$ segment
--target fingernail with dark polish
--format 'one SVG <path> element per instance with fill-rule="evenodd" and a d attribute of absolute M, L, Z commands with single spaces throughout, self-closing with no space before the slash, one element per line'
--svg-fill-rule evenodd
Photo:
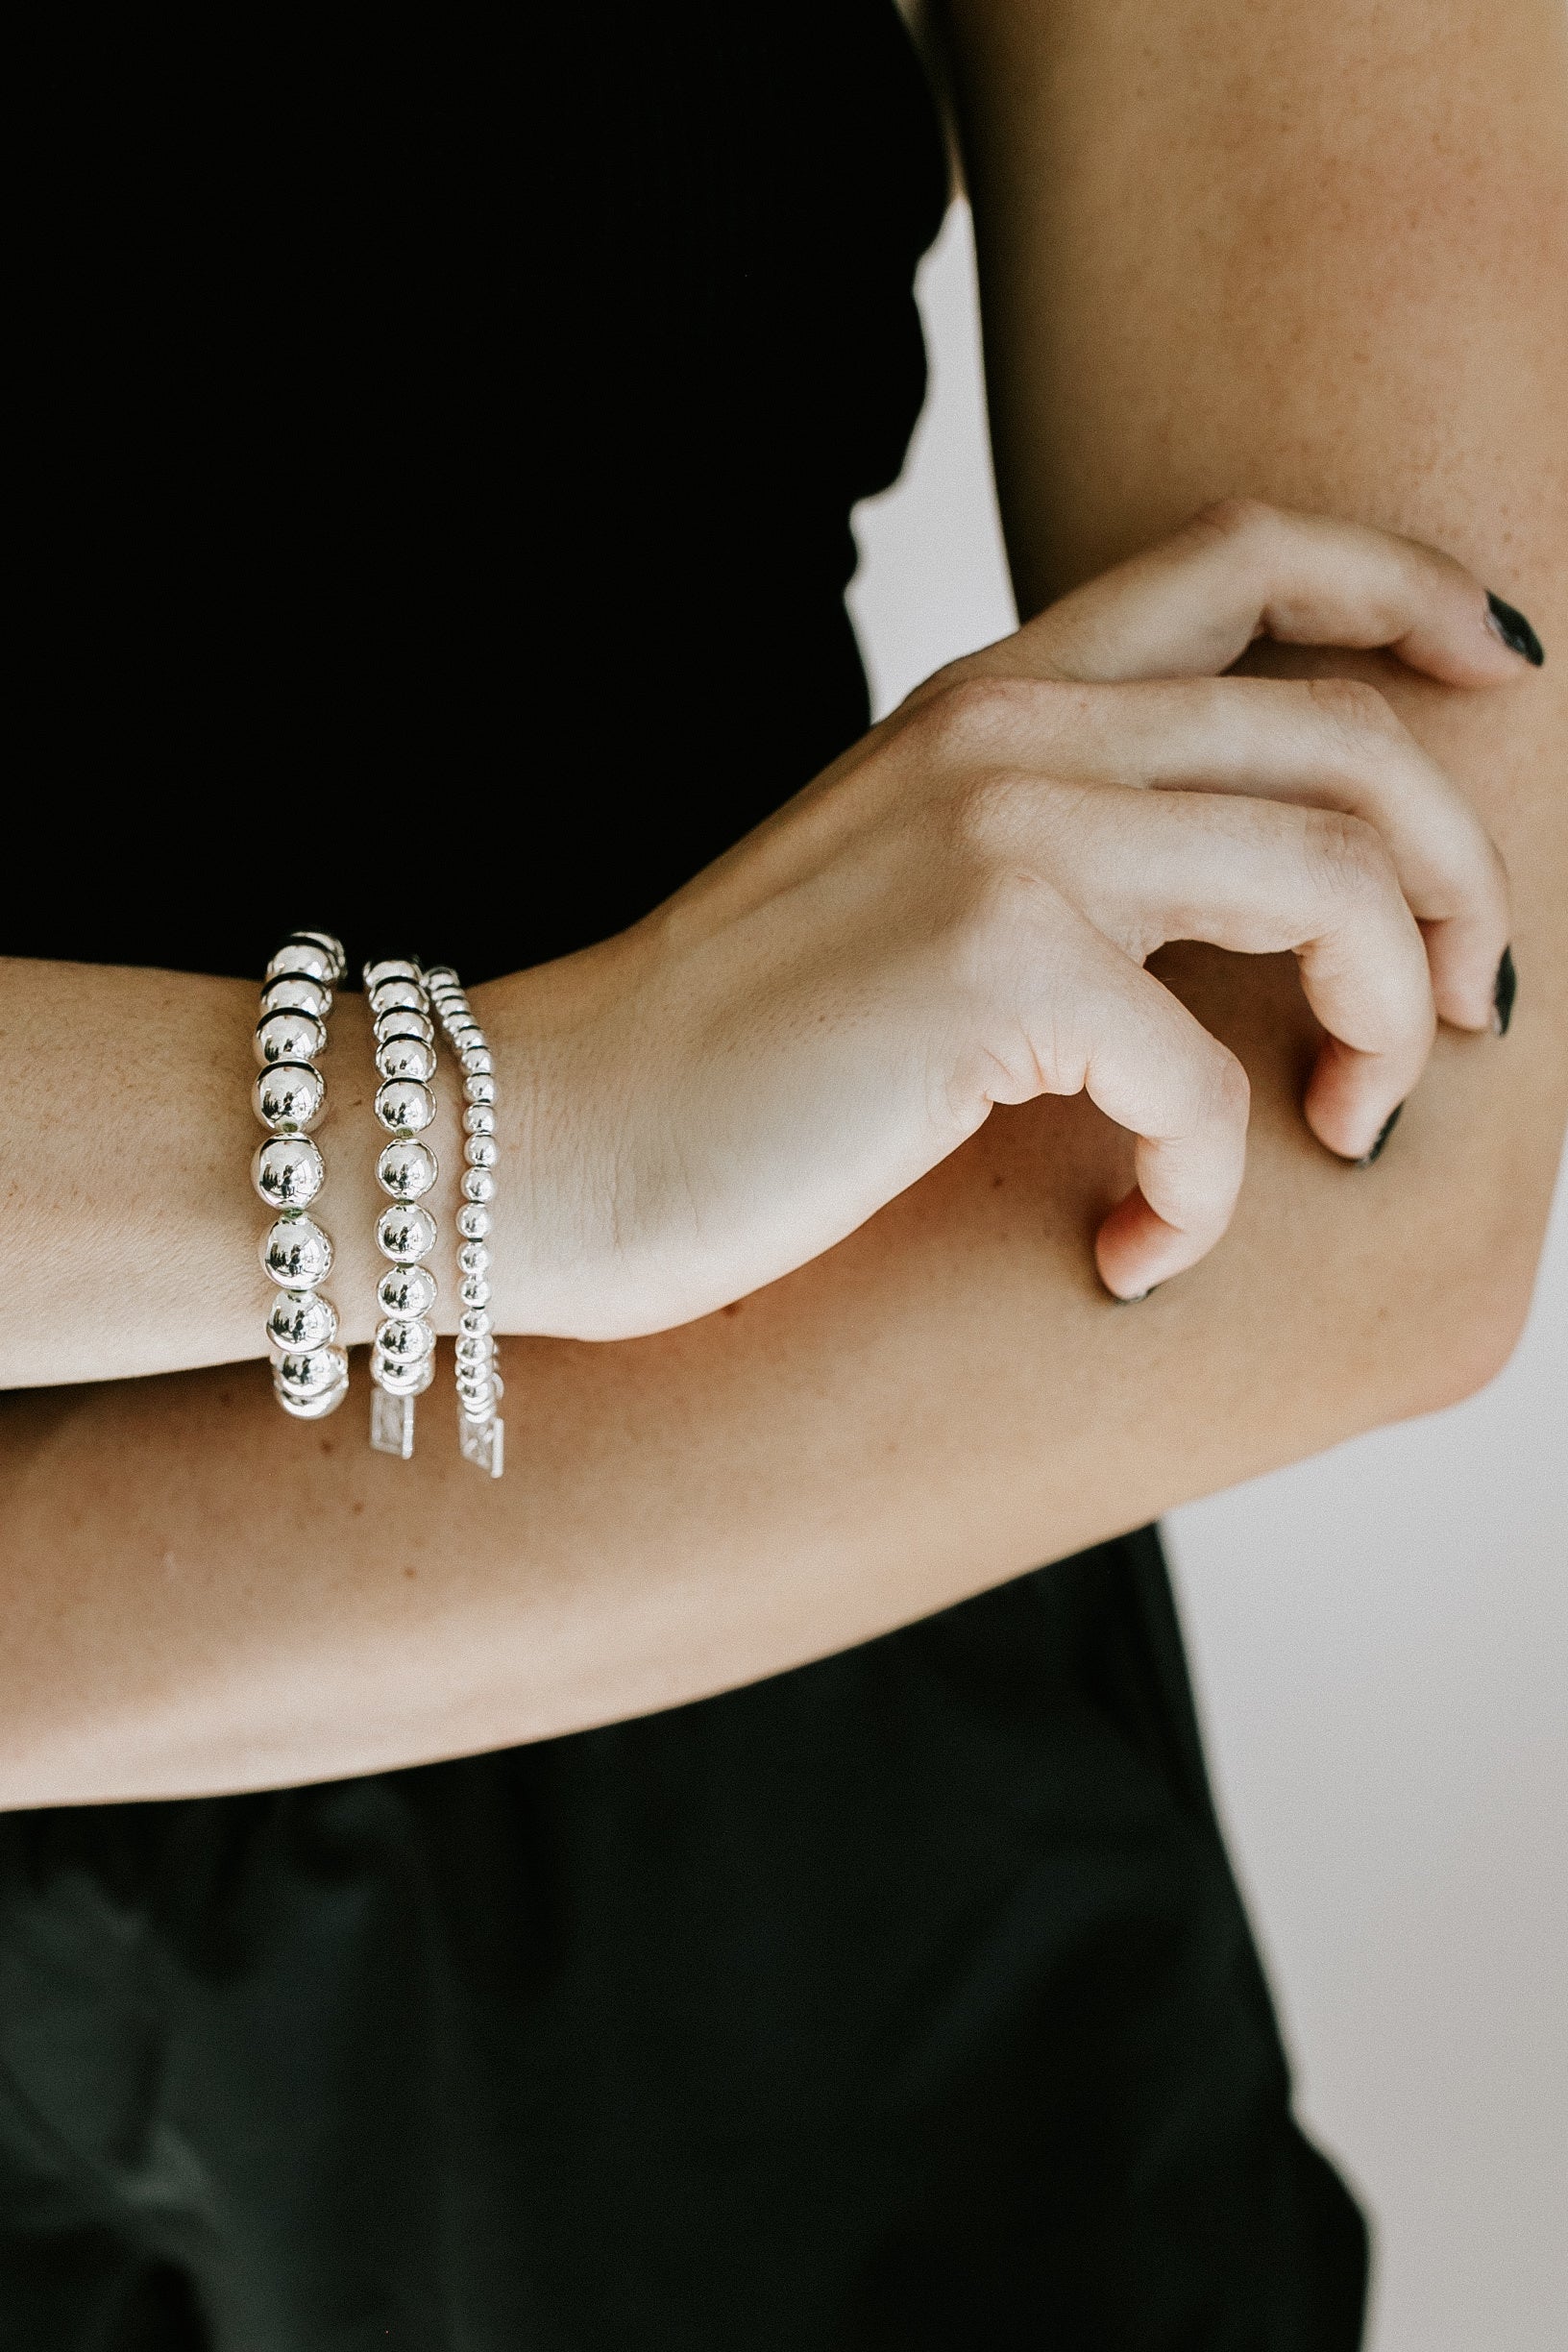
<path fill-rule="evenodd" d="M 1393 1111 L 1384 1124 L 1368 1152 L 1353 1164 L 1360 1168 L 1368 1167 L 1378 1160 L 1401 1116 L 1404 1105 L 1400 1104 Z"/>
<path fill-rule="evenodd" d="M 1517 988 L 1516 971 L 1510 947 L 1505 949 L 1497 973 L 1494 993 L 1493 1026 L 1495 1035 L 1502 1037 L 1507 1035 L 1510 1024 Z"/>
<path fill-rule="evenodd" d="M 1487 600 L 1489 624 L 1494 632 L 1510 650 L 1538 668 L 1544 664 L 1544 649 L 1532 626 L 1521 612 L 1488 591 Z"/>

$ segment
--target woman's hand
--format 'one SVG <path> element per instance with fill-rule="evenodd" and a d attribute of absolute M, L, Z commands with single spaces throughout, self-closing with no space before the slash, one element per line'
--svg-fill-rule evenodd
<path fill-rule="evenodd" d="M 1082 1090 L 1136 1138 L 1137 1186 L 1101 1225 L 1094 1251 L 1107 1288 L 1130 1299 L 1194 1264 L 1226 1231 L 1243 1173 L 1248 1099 L 1242 1067 L 1143 967 L 1164 942 L 1190 939 L 1251 954 L 1291 950 L 1325 1037 L 1304 1096 L 1307 1120 L 1327 1148 L 1353 1164 L 1369 1156 L 1425 1066 L 1436 1020 L 1487 1030 L 1510 922 L 1503 864 L 1467 801 L 1370 688 L 1351 682 L 1293 684 L 1222 676 L 1254 639 L 1386 649 L 1446 683 L 1480 688 L 1525 675 L 1476 580 L 1445 555 L 1371 530 L 1233 502 L 1062 600 L 1009 639 L 940 674 L 785 808 L 631 933 L 487 992 L 486 1024 L 512 1042 L 527 1115 L 513 1239 L 527 1255 L 511 1292 L 531 1331 L 609 1339 L 673 1326 L 722 1307 L 825 1251 L 962 1143 L 996 1105 Z"/>

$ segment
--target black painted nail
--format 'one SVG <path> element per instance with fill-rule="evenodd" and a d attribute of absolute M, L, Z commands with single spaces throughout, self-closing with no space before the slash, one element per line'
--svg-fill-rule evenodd
<path fill-rule="evenodd" d="M 1489 623 L 1494 632 L 1509 649 L 1538 668 L 1544 664 L 1544 649 L 1532 626 L 1523 614 L 1489 591 L 1487 597 Z"/>
<path fill-rule="evenodd" d="M 1384 1123 L 1367 1153 L 1353 1164 L 1359 1168 L 1368 1167 L 1378 1160 L 1401 1116 L 1404 1104 L 1397 1105 Z"/>
<path fill-rule="evenodd" d="M 1501 1038 L 1507 1035 L 1510 1024 L 1517 988 L 1517 977 L 1510 947 L 1505 949 L 1497 973 L 1494 993 L 1493 1026 L 1495 1034 Z"/>

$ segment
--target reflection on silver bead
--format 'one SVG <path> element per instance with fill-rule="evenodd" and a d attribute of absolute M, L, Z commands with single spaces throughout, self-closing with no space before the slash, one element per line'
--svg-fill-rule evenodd
<path fill-rule="evenodd" d="M 328 947 L 319 942 L 296 938 L 286 943 L 270 960 L 265 974 L 267 981 L 285 976 L 299 976 L 316 979 L 331 987 L 340 975 L 333 957 Z"/>
<path fill-rule="evenodd" d="M 493 1199 L 497 1188 L 495 1176 L 488 1169 L 470 1167 L 465 1169 L 462 1181 L 462 1189 L 465 1199 L 472 1203 L 487 1203 Z"/>
<path fill-rule="evenodd" d="M 418 1037 L 428 1043 L 433 1043 L 435 1035 L 434 1024 L 429 1016 L 420 1012 L 402 1009 L 380 1016 L 373 1023 L 373 1032 L 378 1045 L 394 1037 Z"/>
<path fill-rule="evenodd" d="M 423 1317 L 434 1304 L 438 1288 L 435 1277 L 422 1264 L 392 1265 L 383 1273 L 377 1289 L 378 1302 L 384 1315 L 404 1319 Z"/>
<path fill-rule="evenodd" d="M 458 1209 L 456 1220 L 458 1232 L 469 1239 L 482 1239 L 491 1233 L 492 1219 L 489 1210 L 481 1204 L 466 1203 Z"/>
<path fill-rule="evenodd" d="M 293 1395 L 274 1380 L 274 1390 L 278 1403 L 293 1417 L 308 1421 L 323 1420 L 339 1408 L 349 1394 L 349 1380 L 345 1377 L 318 1396 L 306 1400 Z"/>
<path fill-rule="evenodd" d="M 317 1195 L 325 1177 L 324 1163 L 314 1143 L 304 1135 L 274 1136 L 258 1146 L 252 1162 L 252 1181 L 261 1198 L 274 1207 L 305 1207 Z"/>
<path fill-rule="evenodd" d="M 379 1046 L 376 1056 L 377 1066 L 383 1079 L 405 1077 L 424 1083 L 429 1080 L 435 1069 L 435 1051 L 431 1043 L 414 1037 L 397 1037 L 388 1039 Z"/>
<path fill-rule="evenodd" d="M 336 1337 L 338 1318 L 331 1303 L 309 1289 L 287 1289 L 276 1299 L 266 1321 L 266 1335 L 271 1345 L 286 1353 L 306 1353 L 326 1347 Z"/>
<path fill-rule="evenodd" d="M 308 1063 L 319 1057 L 326 1049 L 327 1034 L 325 1024 L 307 1013 L 284 1011 L 269 1013 L 258 1022 L 255 1035 L 255 1053 L 257 1063 L 262 1066 L 279 1062 Z"/>
<path fill-rule="evenodd" d="M 388 1143 L 380 1155 L 376 1169 L 377 1181 L 382 1189 L 400 1201 L 417 1200 L 429 1191 L 439 1177 L 439 1163 L 429 1146 L 415 1139 L 399 1138 Z"/>
<path fill-rule="evenodd" d="M 324 1022 L 331 1012 L 332 1003 L 331 992 L 324 982 L 300 976 L 283 976 L 266 984 L 261 992 L 261 1007 L 263 1016 L 280 1011 L 305 1012 Z"/>
<path fill-rule="evenodd" d="M 327 1233 L 308 1216 L 298 1215 L 280 1219 L 263 1237 L 259 1253 L 263 1268 L 273 1281 L 284 1288 L 305 1289 L 318 1286 L 329 1277 L 332 1262 L 332 1245 Z"/>
<path fill-rule="evenodd" d="M 394 1204 L 382 1212 L 377 1226 L 378 1244 L 383 1255 L 399 1263 L 412 1263 L 426 1257 L 435 1245 L 437 1235 L 435 1223 L 429 1212 L 416 1204 Z"/>
<path fill-rule="evenodd" d="M 473 1135 L 493 1135 L 496 1131 L 496 1112 L 494 1106 L 489 1104 L 470 1104 L 464 1111 L 462 1123 L 466 1133 Z"/>
<path fill-rule="evenodd" d="M 464 1144 L 464 1159 L 471 1166 L 493 1167 L 498 1164 L 500 1154 L 498 1140 L 492 1136 L 470 1135 Z"/>
<path fill-rule="evenodd" d="M 384 982 L 394 980 L 416 981 L 420 978 L 418 967 L 409 961 L 398 959 L 385 959 L 364 965 L 362 975 L 363 985 L 367 991 L 373 991 Z"/>
<path fill-rule="evenodd" d="M 487 1073 L 475 1073 L 468 1076 L 465 1080 L 463 1090 L 465 1099 L 469 1104 L 494 1106 L 496 1099 L 496 1089 L 493 1076 Z"/>
<path fill-rule="evenodd" d="M 449 991 L 457 988 L 457 976 L 451 965 L 435 965 L 424 968 L 423 976 L 426 986 L 433 994 L 438 987 Z"/>
<path fill-rule="evenodd" d="M 319 946 L 331 959 L 331 981 L 335 986 L 342 979 L 346 970 L 346 957 L 341 942 L 333 935 L 318 930 L 306 930 L 290 932 L 287 944 L 307 944 Z"/>
<path fill-rule="evenodd" d="M 370 1004 L 373 1014 L 379 1017 L 401 1009 L 422 1014 L 426 1012 L 428 1000 L 424 991 L 416 980 L 389 979 L 375 986 L 370 992 Z"/>
<path fill-rule="evenodd" d="M 459 1295 L 465 1307 L 481 1308 L 489 1306 L 492 1294 L 491 1286 L 483 1277 L 470 1276 L 463 1279 L 459 1288 Z"/>
<path fill-rule="evenodd" d="M 434 1347 L 434 1335 L 429 1324 L 418 1318 L 386 1318 L 378 1328 L 375 1337 L 376 1347 L 382 1359 L 402 1364 L 422 1360 Z"/>
<path fill-rule="evenodd" d="M 288 1127 L 308 1133 L 318 1123 L 325 1110 L 326 1089 L 324 1078 L 310 1064 L 274 1063 L 260 1069 L 252 1095 L 257 1115 L 262 1124 L 274 1130 Z"/>
<path fill-rule="evenodd" d="M 372 1359 L 372 1370 L 374 1379 L 392 1395 L 416 1396 L 425 1392 L 431 1384 L 434 1372 L 433 1360 L 427 1359 L 400 1364 L 377 1352 Z"/>
<path fill-rule="evenodd" d="M 482 1241 L 464 1241 L 457 1251 L 457 1262 L 460 1271 L 465 1274 L 483 1274 L 488 1272 L 491 1261 L 489 1247 Z"/>
<path fill-rule="evenodd" d="M 464 1049 L 460 1056 L 462 1066 L 468 1075 L 490 1075 L 493 1071 L 493 1061 L 488 1048 L 480 1046 Z"/>
<path fill-rule="evenodd" d="M 277 1358 L 274 1369 L 275 1385 L 291 1395 L 303 1399 L 318 1397 L 337 1383 L 348 1379 L 348 1359 L 343 1349 L 328 1346 L 306 1353 L 289 1353 Z"/>
<path fill-rule="evenodd" d="M 455 1344 L 455 1354 L 459 1365 L 476 1366 L 487 1366 L 494 1352 L 494 1341 L 487 1337 L 460 1335 Z"/>
<path fill-rule="evenodd" d="M 492 1317 L 485 1308 L 469 1308 L 460 1317 L 459 1331 L 462 1335 L 490 1335 L 493 1328 Z"/>
<path fill-rule="evenodd" d="M 395 1132 L 417 1134 L 431 1124 L 435 1115 L 434 1096 L 424 1083 L 410 1079 L 394 1079 L 383 1083 L 375 1098 L 375 1114 L 383 1127 Z"/>

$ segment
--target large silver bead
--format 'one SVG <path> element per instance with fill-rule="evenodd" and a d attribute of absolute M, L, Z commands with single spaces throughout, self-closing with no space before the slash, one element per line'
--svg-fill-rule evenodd
<path fill-rule="evenodd" d="M 492 1293 L 490 1283 L 482 1277 L 471 1276 L 463 1278 L 459 1287 L 459 1297 L 466 1308 L 484 1308 L 490 1304 Z"/>
<path fill-rule="evenodd" d="M 465 1199 L 470 1203 L 486 1204 L 494 1198 L 497 1188 L 495 1177 L 489 1169 L 467 1167 L 462 1178 L 462 1191 Z"/>
<path fill-rule="evenodd" d="M 422 1014 L 428 1011 L 428 1000 L 425 992 L 416 980 L 395 978 L 383 981 L 373 988 L 370 993 L 370 1004 L 373 1014 L 379 1017 L 395 1011 L 404 1009 Z"/>
<path fill-rule="evenodd" d="M 384 959 L 380 961 L 366 964 L 362 972 L 363 984 L 368 992 L 385 982 L 395 980 L 419 981 L 419 967 L 410 961 L 398 959 Z"/>
<path fill-rule="evenodd" d="M 326 1084 L 320 1073 L 309 1064 L 274 1063 L 260 1069 L 252 1095 L 258 1119 L 270 1129 L 291 1128 L 307 1133 L 318 1124 L 326 1105 Z"/>
<path fill-rule="evenodd" d="M 419 1361 L 429 1355 L 435 1344 L 434 1335 L 429 1325 L 421 1318 L 387 1318 L 379 1325 L 375 1336 L 377 1350 L 383 1359 L 400 1363 Z"/>
<path fill-rule="evenodd" d="M 389 1038 L 379 1045 L 376 1056 L 377 1066 L 383 1079 L 410 1078 L 422 1083 L 429 1080 L 435 1069 L 435 1050 L 433 1044 L 417 1037 L 401 1035 Z"/>
<path fill-rule="evenodd" d="M 283 1409 L 293 1417 L 307 1421 L 317 1421 L 328 1417 L 341 1406 L 349 1392 L 349 1380 L 345 1378 L 317 1397 L 306 1400 L 292 1395 L 274 1381 L 274 1389 L 277 1400 Z"/>
<path fill-rule="evenodd" d="M 286 1289 L 276 1299 L 266 1322 L 267 1337 L 272 1346 L 285 1353 L 308 1353 L 330 1345 L 336 1335 L 339 1321 L 331 1302 L 310 1289 Z"/>
<path fill-rule="evenodd" d="M 298 930 L 289 934 L 289 944 L 308 944 L 318 946 L 330 957 L 331 965 L 331 981 L 334 986 L 341 981 L 346 970 L 346 957 L 342 943 L 333 935 L 318 930 Z"/>
<path fill-rule="evenodd" d="M 318 1194 L 325 1178 L 325 1166 L 320 1153 L 309 1139 L 302 1135 L 272 1136 L 258 1146 L 252 1162 L 252 1179 L 258 1195 L 274 1208 L 306 1207 Z"/>
<path fill-rule="evenodd" d="M 434 1220 L 428 1211 L 417 1204 L 394 1203 L 381 1213 L 377 1228 L 378 1244 L 384 1256 L 399 1263 L 413 1263 L 429 1255 L 436 1244 L 437 1231 Z"/>
<path fill-rule="evenodd" d="M 413 1010 L 401 1009 L 379 1016 L 373 1022 L 373 1032 L 378 1045 L 392 1038 L 403 1037 L 416 1037 L 433 1045 L 435 1034 L 434 1024 L 427 1014 Z"/>
<path fill-rule="evenodd" d="M 302 976 L 282 976 L 266 984 L 261 992 L 261 1009 L 263 1016 L 282 1011 L 305 1012 L 324 1022 L 331 1012 L 332 1003 L 331 992 L 325 983 Z"/>
<path fill-rule="evenodd" d="M 431 1124 L 435 1115 L 434 1097 L 426 1084 L 410 1079 L 396 1079 L 382 1083 L 375 1097 L 375 1113 L 380 1123 L 394 1133 L 418 1134 Z"/>
<path fill-rule="evenodd" d="M 459 1269 L 463 1274 L 483 1274 L 488 1272 L 491 1262 L 490 1250 L 484 1241 L 463 1241 L 457 1252 L 457 1262 Z"/>
<path fill-rule="evenodd" d="M 482 1239 L 490 1234 L 492 1227 L 492 1216 L 487 1207 L 478 1203 L 466 1202 L 458 1209 L 456 1219 L 457 1231 L 468 1239 Z"/>
<path fill-rule="evenodd" d="M 428 1359 L 406 1363 L 400 1363 L 383 1356 L 378 1351 L 372 1357 L 372 1374 L 378 1384 L 393 1395 L 418 1396 L 430 1386 L 434 1374 L 433 1360 Z"/>
<path fill-rule="evenodd" d="M 494 1136 L 482 1135 L 470 1135 L 464 1144 L 464 1158 L 470 1166 L 493 1168 L 499 1162 L 499 1143 Z"/>
<path fill-rule="evenodd" d="M 328 1031 L 325 1022 L 306 1013 L 291 1011 L 266 1013 L 257 1024 L 255 1034 L 255 1053 L 257 1063 L 263 1066 L 277 1062 L 306 1063 L 315 1060 L 326 1048 Z"/>
<path fill-rule="evenodd" d="M 493 1106 L 496 1101 L 496 1088 L 493 1075 L 486 1073 L 472 1073 L 465 1078 L 463 1092 L 468 1104 Z"/>
<path fill-rule="evenodd" d="M 326 1280 L 331 1269 L 333 1252 L 330 1236 L 308 1216 L 297 1215 L 279 1219 L 261 1240 L 259 1255 L 264 1271 L 282 1287 L 301 1290 L 316 1286 Z"/>
<path fill-rule="evenodd" d="M 436 1300 L 438 1286 L 435 1276 L 422 1264 L 392 1265 L 382 1275 L 377 1289 L 378 1302 L 384 1315 L 401 1319 L 411 1319 L 426 1316 Z"/>
<path fill-rule="evenodd" d="M 496 1131 L 496 1112 L 493 1104 L 471 1104 L 464 1110 L 462 1122 L 465 1132 L 472 1135 L 493 1135 Z"/>
<path fill-rule="evenodd" d="M 274 1366 L 275 1386 L 292 1396 L 304 1400 L 318 1398 L 340 1381 L 346 1383 L 348 1378 L 348 1358 L 342 1349 L 329 1346 L 304 1353 L 286 1353 L 276 1359 Z"/>
<path fill-rule="evenodd" d="M 439 1177 L 439 1164 L 435 1154 L 429 1146 L 414 1139 L 396 1138 L 383 1148 L 377 1163 L 377 1181 L 382 1189 L 400 1201 L 417 1201 L 433 1187 Z"/>
<path fill-rule="evenodd" d="M 341 969 L 325 940 L 302 936 L 292 937 L 269 961 L 265 976 L 268 981 L 286 976 L 298 976 L 318 980 L 331 988 L 341 976 Z"/>

